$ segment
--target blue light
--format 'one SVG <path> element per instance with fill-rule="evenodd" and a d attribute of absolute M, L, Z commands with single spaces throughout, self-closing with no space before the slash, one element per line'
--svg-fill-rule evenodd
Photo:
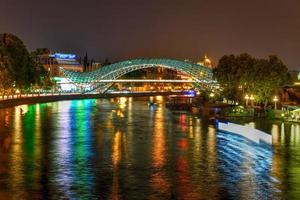
<path fill-rule="evenodd" d="M 78 57 L 74 54 L 68 54 L 56 53 L 52 55 L 50 55 L 57 59 L 68 59 L 66 60 L 71 59 L 75 59 Z"/>
<path fill-rule="evenodd" d="M 195 91 L 193 90 L 186 90 L 188 91 L 184 91 L 184 95 L 190 96 L 193 97 L 195 96 Z"/>

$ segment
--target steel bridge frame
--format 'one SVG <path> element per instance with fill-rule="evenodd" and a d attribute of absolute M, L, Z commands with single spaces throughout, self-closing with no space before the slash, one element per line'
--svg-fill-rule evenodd
<path fill-rule="evenodd" d="M 214 82 L 212 78 L 212 71 L 210 68 L 197 64 L 191 62 L 178 60 L 174 59 L 169 59 L 159 58 L 157 59 L 136 59 L 123 61 L 108 65 L 102 67 L 93 71 L 89 72 L 76 72 L 68 70 L 61 68 L 61 70 L 65 76 L 70 82 L 75 83 L 79 87 L 83 89 L 83 93 L 91 92 L 97 89 L 100 93 L 104 93 L 114 82 L 101 82 L 101 80 L 115 80 L 128 73 L 137 70 L 149 68 L 160 67 L 169 69 L 181 72 L 192 78 L 196 83 L 200 87 L 210 87 Z M 88 88 L 87 90 L 84 88 Z"/>

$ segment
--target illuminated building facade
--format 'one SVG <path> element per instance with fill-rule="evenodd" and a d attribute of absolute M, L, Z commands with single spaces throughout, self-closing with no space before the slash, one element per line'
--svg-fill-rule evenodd
<path fill-rule="evenodd" d="M 294 84 L 285 87 L 281 92 L 280 97 L 281 95 L 281 102 L 282 102 L 286 105 L 300 105 L 300 71 L 292 71 L 288 72 L 290 73 L 292 79 L 292 83 Z"/>
<path fill-rule="evenodd" d="M 211 60 L 207 55 L 208 54 L 205 54 L 203 60 L 201 60 L 198 62 L 197 63 L 197 64 L 202 65 L 206 67 L 213 68 L 213 64 Z"/>
<path fill-rule="evenodd" d="M 50 76 L 54 77 L 58 76 L 62 76 L 62 71 L 61 73 L 60 67 L 61 67 L 67 70 L 70 70 L 78 72 L 83 72 L 83 67 L 80 63 L 80 59 L 77 55 L 73 54 L 69 54 L 55 53 L 54 54 L 48 53 L 44 53 L 46 54 L 37 55 L 36 59 L 38 63 L 42 64 L 46 70 L 48 70 L 50 74 Z"/>
<path fill-rule="evenodd" d="M 205 54 L 203 59 L 195 63 L 201 66 L 198 67 L 203 66 L 209 68 L 213 68 L 213 64 L 211 60 L 207 55 L 208 54 Z M 179 79 L 184 80 L 189 80 L 192 79 L 188 76 L 187 75 L 187 74 L 181 72 L 177 72 L 177 77 L 178 75 Z M 187 88 L 187 87 L 191 85 L 189 84 L 184 84 L 183 86 Z M 184 61 L 191 62 L 193 62 L 187 59 Z"/>
<path fill-rule="evenodd" d="M 299 85 L 300 87 L 300 71 L 292 71 L 291 73 L 294 80 L 294 84 L 297 85 Z"/>

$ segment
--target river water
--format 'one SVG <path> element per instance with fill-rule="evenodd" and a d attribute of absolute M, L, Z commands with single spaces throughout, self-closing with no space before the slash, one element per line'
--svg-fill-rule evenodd
<path fill-rule="evenodd" d="M 260 145 L 246 140 L 239 136 L 217 132 L 213 123 L 187 113 L 172 113 L 165 107 L 162 97 L 154 97 L 155 105 L 147 105 L 148 99 L 119 98 L 64 101 L 31 105 L 24 105 L 0 110 L 0 199 L 135 199 L 260 199 L 300 199 L 300 124 L 268 123 L 253 123 L 254 126 L 260 126 L 273 135 L 273 146 Z"/>

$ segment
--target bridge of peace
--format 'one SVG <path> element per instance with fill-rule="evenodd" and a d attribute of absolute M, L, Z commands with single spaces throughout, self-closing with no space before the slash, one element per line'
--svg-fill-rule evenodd
<path fill-rule="evenodd" d="M 56 83 L 61 86 L 64 84 L 69 85 L 77 89 L 74 91 L 66 91 L 62 90 L 58 91 L 54 90 L 47 92 L 35 92 L 30 94 L 12 95 L 1 99 L 0 104 L 0 108 L 24 104 L 40 103 L 44 102 L 64 100 L 78 99 L 93 98 L 131 96 L 146 96 L 161 95 L 184 94 L 184 90 L 160 91 L 145 91 L 139 92 L 135 91 L 127 93 L 117 92 L 112 93 L 108 92 L 110 87 L 115 83 L 134 83 L 138 82 L 149 83 L 188 83 L 193 84 L 193 88 L 197 90 L 214 90 L 217 85 L 216 81 L 213 80 L 213 76 L 212 69 L 203 65 L 187 61 L 173 59 L 159 58 L 153 58 L 149 59 L 137 59 L 127 60 L 103 66 L 95 70 L 83 72 L 73 70 L 67 67 L 58 65 L 60 72 L 61 78 L 66 79 L 68 83 Z M 119 79 L 131 72 L 148 68 L 160 68 L 167 69 L 178 72 L 185 75 L 188 79 L 181 80 L 175 79 L 160 79 L 154 76 L 154 79 Z"/>
<path fill-rule="evenodd" d="M 201 89 L 208 88 L 212 87 L 215 83 L 212 78 L 212 69 L 208 67 L 198 64 L 190 62 L 173 59 L 155 58 L 150 59 L 139 59 L 127 60 L 104 66 L 100 68 L 93 71 L 83 72 L 78 72 L 70 70 L 65 69 L 61 67 L 60 69 L 65 77 L 73 84 L 80 88 L 82 93 L 88 93 L 96 91 L 100 93 L 105 93 L 114 83 L 119 82 L 174 82 L 178 83 L 183 82 L 193 83 L 196 88 Z M 157 67 L 164 68 L 174 70 L 187 75 L 191 80 L 148 80 L 150 79 L 142 80 L 137 80 L 133 79 L 127 80 L 120 80 L 119 78 L 126 74 L 137 70 L 149 68 L 154 68 Z"/>

